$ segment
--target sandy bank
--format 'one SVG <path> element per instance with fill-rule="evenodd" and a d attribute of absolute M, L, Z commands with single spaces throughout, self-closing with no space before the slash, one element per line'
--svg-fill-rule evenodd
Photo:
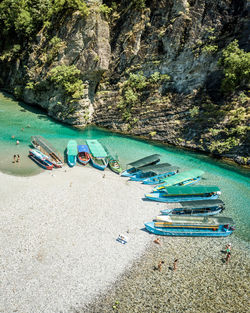
<path fill-rule="evenodd" d="M 1 295 L 0 304 L 0 312 L 40 313 L 67 312 L 76 307 L 81 307 L 93 299 L 99 292 L 103 292 L 109 286 L 128 268 L 130 264 L 144 252 L 146 246 L 152 239 L 147 233 L 141 230 L 144 222 L 152 219 L 164 205 L 151 202 L 145 202 L 141 200 L 144 193 L 150 191 L 151 187 L 128 181 L 109 171 L 105 171 L 105 179 L 103 173 L 90 167 L 82 167 L 78 166 L 72 169 L 65 168 L 43 173 L 33 177 L 18 177 L 10 176 L 0 173 L 0 252 L 0 290 Z M 130 240 L 126 246 L 115 241 L 119 233 L 127 233 Z"/>

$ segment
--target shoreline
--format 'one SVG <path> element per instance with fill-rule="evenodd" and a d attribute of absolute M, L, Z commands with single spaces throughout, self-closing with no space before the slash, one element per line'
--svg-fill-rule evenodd
<path fill-rule="evenodd" d="M 89 167 L 77 166 L 71 169 L 65 166 L 61 169 L 46 171 L 34 176 L 21 177 L 0 173 L 0 196 L 2 200 L 0 204 L 1 254 L 0 270 L 1 288 L 0 312 L 50 313 L 113 312 L 142 312 L 140 305 L 145 305 L 143 312 L 153 312 L 147 310 L 148 297 L 152 296 L 150 289 L 140 290 L 139 299 L 129 296 L 136 295 L 142 282 L 158 279 L 152 267 L 158 264 L 160 258 L 166 262 L 163 268 L 164 272 L 159 283 L 165 291 L 173 286 L 165 285 L 164 280 L 172 277 L 172 271 L 166 269 L 176 257 L 185 261 L 179 265 L 185 273 L 185 268 L 190 262 L 190 249 L 201 262 L 203 255 L 207 261 L 212 252 L 212 266 L 218 265 L 220 255 L 214 255 L 228 242 L 233 242 L 232 252 L 239 245 L 239 256 L 246 248 L 243 241 L 233 236 L 225 238 L 182 238 L 160 237 L 162 246 L 151 243 L 156 236 L 144 231 L 144 222 L 151 220 L 166 204 L 140 200 L 153 187 L 129 181 L 109 171 L 102 172 Z M 115 240 L 120 233 L 129 237 L 129 241 L 125 246 Z M 109 306 L 118 297 L 121 311 Z M 206 274 L 213 275 L 213 267 L 208 267 Z M 134 309 L 139 302 L 138 311 L 131 311 L 128 306 Z M 126 298 L 124 298 L 123 286 L 127 286 Z M 100 307 L 105 307 L 107 311 L 100 311 Z M 152 298 L 156 304 L 161 300 Z M 160 296 L 163 291 L 156 289 Z M 175 312 L 174 305 L 170 312 Z M 131 280 L 127 285 L 126 278 Z M 230 266 L 235 263 L 232 259 Z"/>
<path fill-rule="evenodd" d="M 135 261 L 131 266 L 107 292 L 102 294 L 83 308 L 75 308 L 69 313 L 100 313 L 119 312 L 170 313 L 177 312 L 214 313 L 221 312 L 225 313 L 248 312 L 249 302 L 248 295 L 250 290 L 248 274 L 250 269 L 250 246 L 246 242 L 242 245 L 242 241 L 235 237 L 227 238 L 187 238 L 160 237 L 161 246 L 151 242 L 139 260 Z M 225 265 L 225 247 L 228 242 L 232 242 L 232 256 L 229 263 Z M 178 261 L 177 271 L 173 271 L 173 262 L 177 257 Z M 160 260 L 164 261 L 161 272 L 156 268 Z M 152 240 L 158 236 L 152 235 Z"/>

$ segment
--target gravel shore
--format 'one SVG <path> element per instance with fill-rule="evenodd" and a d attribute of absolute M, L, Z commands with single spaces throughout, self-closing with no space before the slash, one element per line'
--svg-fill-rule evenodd
<path fill-rule="evenodd" d="M 76 308 L 71 312 L 78 313 L 107 313 L 111 312 L 128 313 L 164 313 L 183 312 L 230 313 L 240 313 L 249 312 L 250 302 L 249 291 L 249 249 L 232 237 L 228 238 L 180 238 L 160 237 L 161 245 L 156 245 L 153 241 L 154 235 L 149 235 L 152 241 L 144 255 L 133 265 L 107 293 L 84 308 Z M 229 263 L 225 264 L 225 247 L 228 242 L 232 242 L 232 256 Z M 173 261 L 178 258 L 178 265 L 177 270 L 173 272 Z M 161 272 L 157 269 L 159 261 L 164 261 Z"/>
<path fill-rule="evenodd" d="M 246 312 L 249 307 L 248 297 L 249 249 L 232 236 L 228 238 L 180 238 L 160 237 L 161 246 L 152 242 L 156 237 L 144 231 L 144 223 L 153 219 L 167 204 L 141 200 L 144 194 L 150 191 L 152 187 L 129 181 L 109 171 L 101 172 L 90 167 L 77 166 L 71 169 L 67 167 L 30 177 L 16 177 L 0 173 L 0 313 L 99 313 L 112 312 L 121 313 L 202 312 L 206 313 L 213 312 Z M 232 242 L 232 257 L 228 265 L 224 263 L 225 255 L 222 250 L 228 242 Z M 129 237 L 129 241 L 125 246 L 115 240 L 120 233 Z M 176 271 L 172 271 L 173 261 L 178 258 L 178 267 Z M 164 261 L 161 273 L 156 268 L 160 260 Z"/>

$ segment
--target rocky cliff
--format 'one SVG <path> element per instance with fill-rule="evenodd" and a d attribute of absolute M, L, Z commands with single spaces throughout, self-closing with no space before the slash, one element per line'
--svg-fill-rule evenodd
<path fill-rule="evenodd" d="M 222 94 L 221 85 L 224 76 L 222 68 L 217 61 L 222 57 L 223 51 L 234 39 L 238 39 L 240 48 L 248 52 L 249 32 L 247 0 L 199 0 L 103 1 L 88 1 L 88 14 L 83 17 L 78 11 L 61 16 L 60 20 L 54 20 L 51 28 L 42 27 L 33 40 L 29 41 L 26 48 L 16 53 L 7 49 L 8 40 L 1 46 L 2 52 L 0 59 L 1 73 L 1 87 L 28 103 L 40 105 L 47 110 L 48 114 L 59 120 L 77 126 L 92 124 L 121 132 L 144 137 L 175 145 L 194 149 L 234 159 L 238 163 L 249 164 L 249 144 L 247 140 L 249 132 L 249 98 L 247 92 L 249 85 L 248 80 L 233 92 Z"/>

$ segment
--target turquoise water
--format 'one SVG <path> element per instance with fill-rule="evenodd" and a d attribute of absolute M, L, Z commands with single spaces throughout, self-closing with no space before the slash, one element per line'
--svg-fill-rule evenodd
<path fill-rule="evenodd" d="M 178 166 L 183 170 L 198 168 L 206 172 L 200 184 L 216 184 L 221 188 L 222 194 L 221 199 L 226 203 L 226 209 L 223 214 L 233 218 L 236 223 L 236 228 L 235 235 L 247 241 L 250 241 L 250 212 L 249 208 L 250 198 L 250 174 L 249 170 L 244 169 L 215 160 L 207 156 L 192 152 L 178 149 L 133 138 L 112 133 L 101 129 L 93 128 L 88 128 L 84 130 L 78 130 L 56 122 L 55 120 L 51 119 L 42 111 L 38 109 L 30 107 L 14 100 L 9 96 L 0 93 L 0 171 L 14 175 L 20 175 L 24 176 L 37 174 L 42 171 L 38 166 L 27 157 L 30 143 L 30 137 L 33 135 L 41 135 L 48 139 L 63 155 L 69 139 L 75 139 L 79 144 L 84 143 L 86 139 L 98 139 L 112 151 L 118 155 L 123 166 L 129 162 L 153 153 L 157 153 L 161 154 L 161 160 Z M 14 153 L 21 155 L 20 163 L 12 163 Z M 19 140 L 20 144 L 16 146 L 16 140 Z"/>

